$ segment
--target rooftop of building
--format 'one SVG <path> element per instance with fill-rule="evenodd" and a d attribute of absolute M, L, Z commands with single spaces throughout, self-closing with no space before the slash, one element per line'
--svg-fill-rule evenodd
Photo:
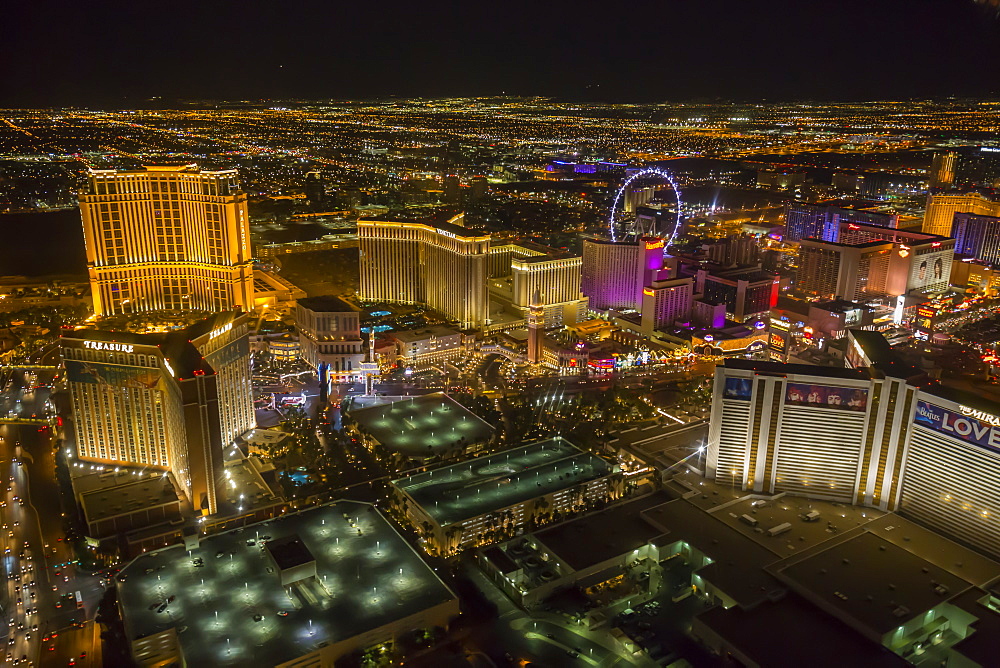
<path fill-rule="evenodd" d="M 279 569 L 286 570 L 314 562 L 315 558 L 297 534 L 293 534 L 279 539 L 267 541 L 264 546 Z"/>
<path fill-rule="evenodd" d="M 257 298 L 275 293 L 289 293 L 289 297 L 296 298 L 305 297 L 306 293 L 295 285 L 282 276 L 274 272 L 255 269 L 253 273 L 253 279 L 255 298 Z"/>
<path fill-rule="evenodd" d="M 604 459 L 583 451 L 560 436 L 493 453 L 487 456 L 416 474 L 393 481 L 393 485 L 411 497 L 440 526 L 450 525 L 604 477 L 614 472 L 614 468 Z"/>
<path fill-rule="evenodd" d="M 821 601 L 824 606 L 835 610 L 852 626 L 880 637 L 972 586 L 968 582 L 871 532 L 862 532 L 857 535 L 778 569 L 779 577 L 804 596 Z"/>
<path fill-rule="evenodd" d="M 587 242 L 607 245 L 626 246 L 631 246 L 635 247 L 639 246 L 639 241 L 632 239 L 619 239 L 613 240 L 604 236 L 592 234 L 582 236 L 583 241 Z"/>
<path fill-rule="evenodd" d="M 548 548 L 556 557 L 577 571 L 597 565 L 643 546 L 651 542 L 655 543 L 664 533 L 643 518 L 641 512 L 669 501 L 676 497 L 664 490 L 613 505 L 599 512 L 588 514 L 534 533 L 533 537 Z"/>
<path fill-rule="evenodd" d="M 512 573 L 518 569 L 518 565 L 507 553 L 500 545 L 493 545 L 483 550 L 483 556 L 497 568 L 501 573 L 506 574 Z"/>
<path fill-rule="evenodd" d="M 267 446 L 268 445 L 275 445 L 290 437 L 289 433 L 280 431 L 276 429 L 262 428 L 254 428 L 241 437 L 243 441 L 251 445 Z"/>
<path fill-rule="evenodd" d="M 401 342 L 406 343 L 424 340 L 433 337 L 439 337 L 453 336 L 461 333 L 457 330 L 443 325 L 428 325 L 417 329 L 397 331 L 390 332 L 389 336 Z"/>
<path fill-rule="evenodd" d="M 438 220 L 436 216 L 423 219 L 416 219 L 400 217 L 380 216 L 363 217 L 359 219 L 359 228 L 364 222 L 383 223 L 394 223 L 412 225 L 421 225 L 454 235 L 458 237 L 478 239 L 490 237 L 490 233 L 482 230 L 473 230 L 452 221 L 461 220 L 462 216 L 452 216 L 446 220 Z"/>
<path fill-rule="evenodd" d="M 349 414 L 359 427 L 387 449 L 412 457 L 427 457 L 439 455 L 456 447 L 488 440 L 493 436 L 494 428 L 445 394 L 437 392 L 430 394 L 399 398 L 391 403 L 351 409 Z"/>
<path fill-rule="evenodd" d="M 976 586 L 984 587 L 1000 578 L 1000 562 L 894 513 L 890 513 L 877 518 L 864 525 L 864 530 L 874 534 L 887 541 L 916 555 L 920 558 Z"/>
<path fill-rule="evenodd" d="M 776 311 L 784 311 L 798 315 L 804 319 L 808 317 L 810 307 L 813 303 L 806 300 L 795 298 L 785 295 L 779 294 L 776 305 L 772 309 L 772 314 Z"/>
<path fill-rule="evenodd" d="M 856 380 L 867 380 L 872 376 L 864 370 L 860 370 L 804 364 L 787 364 L 778 362 L 735 359 L 730 358 L 725 360 L 724 365 L 726 369 L 738 369 L 750 371 L 763 375 L 787 376 L 794 375 L 807 375 Z"/>
<path fill-rule="evenodd" d="M 882 231 L 885 233 L 891 232 L 898 238 L 908 238 L 910 242 L 916 245 L 946 241 L 953 241 L 953 238 L 946 236 L 927 233 L 918 230 L 907 228 L 889 228 L 873 224 L 861 222 L 851 222 L 855 229 L 865 229 L 873 231 Z"/>
<path fill-rule="evenodd" d="M 144 477 L 135 474 L 140 469 L 122 469 L 116 472 L 111 471 L 75 478 L 74 483 L 79 496 L 81 507 L 88 522 L 94 522 L 121 515 L 180 501 L 181 498 L 170 477 L 166 472 L 160 472 Z"/>
<path fill-rule="evenodd" d="M 889 361 L 893 356 L 892 348 L 888 341 L 880 332 L 856 329 L 849 329 L 848 331 L 850 338 L 854 339 L 864 352 L 865 356 L 874 363 L 882 361 Z"/>
<path fill-rule="evenodd" d="M 710 335 L 715 341 L 732 340 L 737 340 L 746 338 L 755 335 L 763 336 L 763 330 L 758 329 L 749 325 L 726 319 L 721 328 L 713 328 L 695 327 L 690 330 L 694 336 L 704 339 Z"/>
<path fill-rule="evenodd" d="M 329 295 L 320 295 L 322 296 L 306 297 L 297 300 L 297 304 L 306 309 L 316 312 L 345 313 L 344 312 L 354 313 L 358 312 L 351 305 L 337 296 Z"/>
<path fill-rule="evenodd" d="M 548 262 L 563 260 L 574 260 L 581 261 L 581 256 L 570 254 L 569 252 L 554 249 L 550 249 L 549 254 L 545 255 L 534 255 L 526 257 L 520 257 L 514 258 L 513 262 L 527 264 L 538 264 Z"/>
<path fill-rule="evenodd" d="M 723 638 L 726 642 L 757 666 L 809 666 L 813 668 L 839 668 L 843 666 L 890 667 L 910 665 L 886 648 L 867 639 L 794 594 L 790 594 L 776 602 L 766 602 L 748 611 L 735 606 L 729 609 L 716 606 L 698 615 L 697 620 Z M 828 648 L 832 651 L 817 651 L 818 647 Z"/>
<path fill-rule="evenodd" d="M 92 168 L 87 171 L 92 174 L 121 173 L 177 172 L 178 173 L 197 174 L 201 173 L 212 174 L 237 174 L 236 168 L 216 170 L 203 170 L 195 163 L 179 161 L 168 163 L 162 162 L 158 164 L 152 164 L 144 165 L 140 168 L 127 167 L 117 168 L 108 168 L 102 169 Z"/>
<path fill-rule="evenodd" d="M 831 312 L 842 313 L 854 310 L 866 310 L 870 311 L 874 309 L 866 304 L 851 301 L 840 298 L 824 301 L 818 301 L 810 303 L 810 307 L 813 307 Z"/>
<path fill-rule="evenodd" d="M 119 599 L 129 639 L 141 638 L 176 626 L 187 664 L 212 666 L 234 663 L 249 665 L 277 665 L 307 654 L 326 644 L 333 644 L 402 620 L 432 607 L 453 602 L 454 595 L 372 505 L 343 501 L 205 538 L 189 555 L 182 544 L 138 557 L 122 571 L 118 585 Z M 269 541 L 280 541 L 296 535 L 316 560 L 317 577 L 285 589 L 262 547 Z"/>
<path fill-rule="evenodd" d="M 719 279 L 731 281 L 746 281 L 750 283 L 768 282 L 772 282 L 777 278 L 776 274 L 764 271 L 758 267 L 752 268 L 741 268 L 714 270 L 708 271 L 706 277 L 714 279 Z"/>
<path fill-rule="evenodd" d="M 997 602 L 1000 598 L 1000 593 L 993 587 L 989 592 L 978 588 L 972 588 L 953 598 L 950 603 L 973 615 L 978 620 L 971 626 L 974 630 L 970 635 L 953 645 L 951 649 L 978 665 L 987 666 L 996 662 L 997 654 L 997 639 L 1000 635 L 1000 610 L 997 606 Z"/>
<path fill-rule="evenodd" d="M 274 468 L 270 462 L 263 462 L 255 456 L 245 457 L 239 447 L 231 446 L 224 454 L 225 462 L 222 477 L 217 488 L 217 498 L 220 504 L 220 509 L 240 514 L 251 508 L 270 505 L 278 501 L 278 498 L 264 480 L 261 473 L 268 467 Z"/>
<path fill-rule="evenodd" d="M 878 201 L 865 199 L 853 198 L 837 198 L 835 199 L 828 199 L 817 203 L 811 204 L 803 202 L 793 202 L 792 204 L 796 206 L 809 206 L 821 208 L 836 208 L 844 210 L 849 210 L 858 211 L 866 213 L 882 213 L 882 215 L 891 215 L 880 212 L 872 211 L 868 210 L 880 204 Z"/>
<path fill-rule="evenodd" d="M 539 257 L 545 259 L 551 259 L 552 255 L 566 254 L 565 251 L 528 240 L 519 240 L 493 245 L 490 253 L 499 252 L 511 251 L 521 259 L 525 260 L 531 257 Z M 520 249 L 521 253 L 517 253 Z"/>
<path fill-rule="evenodd" d="M 916 365 L 907 361 L 892 349 L 889 343 L 881 332 L 856 329 L 849 329 L 849 335 L 862 350 L 866 358 L 870 361 L 871 367 L 890 377 L 906 379 L 913 383 L 917 383 L 926 378 L 926 372 Z"/>
<path fill-rule="evenodd" d="M 738 531 L 713 515 L 685 500 L 679 499 L 645 510 L 643 516 L 666 535 L 662 538 L 667 544 L 683 540 L 714 561 L 697 571 L 702 577 L 744 607 L 752 607 L 771 597 L 780 596 L 786 587 L 763 569 L 778 559 L 775 553 Z"/>
<path fill-rule="evenodd" d="M 812 244 L 843 248 L 852 248 L 865 249 L 887 245 L 892 245 L 892 241 L 885 241 L 879 240 L 854 243 L 837 242 L 825 240 L 821 238 L 813 237 L 803 238 L 800 243 L 805 245 Z"/>
<path fill-rule="evenodd" d="M 987 261 L 973 257 L 956 253 L 953 260 L 955 264 L 960 263 L 967 265 L 971 265 L 982 268 L 992 270 L 1000 269 L 1000 263 Z"/>
<path fill-rule="evenodd" d="M 192 343 L 196 339 L 209 335 L 245 316 L 240 310 L 215 313 L 203 318 L 184 328 L 165 332 L 140 333 L 124 331 L 97 329 L 79 329 L 67 331 L 61 335 L 63 339 L 73 340 L 111 342 L 145 346 L 155 346 L 170 363 L 170 367 L 179 379 L 188 378 L 197 375 L 213 374 L 216 372 Z"/>

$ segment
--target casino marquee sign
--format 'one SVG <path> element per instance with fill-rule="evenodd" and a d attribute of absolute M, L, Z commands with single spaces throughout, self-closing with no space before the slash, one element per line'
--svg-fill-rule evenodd
<path fill-rule="evenodd" d="M 960 412 L 950 411 L 924 401 L 918 401 L 914 422 L 944 434 L 1000 453 L 1000 417 L 983 411 L 960 405 Z"/>

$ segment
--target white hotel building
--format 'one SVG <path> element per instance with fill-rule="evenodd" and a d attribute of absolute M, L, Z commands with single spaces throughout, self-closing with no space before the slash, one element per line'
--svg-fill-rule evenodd
<path fill-rule="evenodd" d="M 706 461 L 706 477 L 749 493 L 773 494 L 782 492 L 899 512 L 931 527 L 1000 555 L 1000 405 L 974 395 L 933 384 L 906 365 L 887 359 L 868 368 L 841 369 L 804 365 L 729 360 L 717 367 Z"/>

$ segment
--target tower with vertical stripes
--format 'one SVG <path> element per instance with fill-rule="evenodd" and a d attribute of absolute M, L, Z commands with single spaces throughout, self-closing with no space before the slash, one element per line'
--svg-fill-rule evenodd
<path fill-rule="evenodd" d="M 100 316 L 167 310 L 219 312 L 237 308 L 247 311 L 253 309 L 253 267 L 246 194 L 238 189 L 236 170 L 204 171 L 192 165 L 175 166 L 149 166 L 134 171 L 90 170 L 88 192 L 79 196 L 89 275 L 95 311 Z"/>

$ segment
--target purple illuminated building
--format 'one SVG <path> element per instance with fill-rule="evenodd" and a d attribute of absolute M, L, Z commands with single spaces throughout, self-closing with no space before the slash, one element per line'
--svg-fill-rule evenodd
<path fill-rule="evenodd" d="M 590 300 L 590 308 L 594 310 L 637 310 L 641 308 L 643 288 L 656 280 L 668 278 L 663 268 L 664 249 L 665 243 L 663 239 L 644 236 L 637 241 L 617 242 L 596 238 L 585 239 L 583 243 L 582 272 L 582 291 Z"/>

